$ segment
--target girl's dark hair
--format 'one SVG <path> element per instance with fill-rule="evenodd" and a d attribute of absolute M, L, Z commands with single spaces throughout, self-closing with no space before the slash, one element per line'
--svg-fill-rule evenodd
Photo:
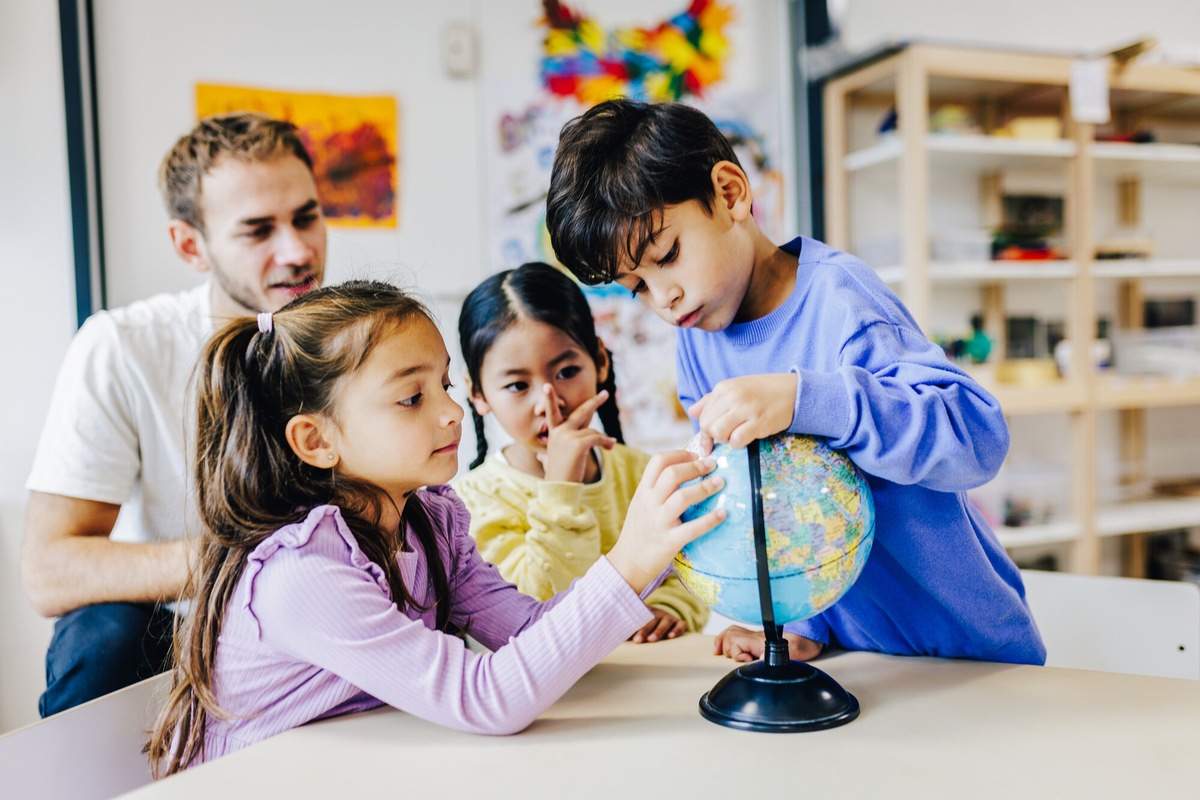
<path fill-rule="evenodd" d="M 403 291 L 386 283 L 355 281 L 308 292 L 273 315 L 273 330 L 261 332 L 255 318 L 236 319 L 213 336 L 206 346 L 198 366 L 198 406 L 195 486 L 202 525 L 198 561 L 190 575 L 187 596 L 193 597 L 191 611 L 176 629 L 172 690 L 146 747 L 155 777 L 178 772 L 202 756 L 208 715 L 230 716 L 216 701 L 214 666 L 223 617 L 250 553 L 278 528 L 302 520 L 311 508 L 327 503 L 339 506 L 363 553 L 384 571 L 393 597 L 399 609 L 436 609 L 437 625 L 445 629 L 449 614 L 449 578 L 435 532 L 417 492 L 405 503 L 399 532 L 380 527 L 381 512 L 391 501 L 381 488 L 300 461 L 285 440 L 285 425 L 297 413 L 321 414 L 336 419 L 336 400 L 342 387 L 384 337 L 419 317 L 431 318 L 426 307 Z M 432 602 L 421 607 L 402 580 L 395 556 L 409 530 L 427 559 Z"/>
<path fill-rule="evenodd" d="M 581 346 L 598 366 L 601 362 L 603 345 L 597 336 L 590 306 L 578 285 L 565 273 L 545 263 L 529 262 L 517 268 L 492 275 L 472 290 L 463 303 L 458 324 L 461 348 L 474 391 L 480 388 L 480 370 L 485 357 L 499 336 L 521 318 L 543 323 L 560 330 Z M 608 377 L 597 389 L 608 389 L 609 397 L 597 412 L 606 433 L 623 443 L 616 398 L 615 372 L 610 357 Z M 477 441 L 477 455 L 470 468 L 478 467 L 486 459 L 487 447 L 483 419 L 471 406 Z"/>
<path fill-rule="evenodd" d="M 547 200 L 546 221 L 555 255 L 585 285 L 611 282 L 625 257 L 636 265 L 657 234 L 656 218 L 665 207 L 696 200 L 710 213 L 715 196 L 711 172 L 716 163 L 727 160 L 741 167 L 730 142 L 704 113 L 682 103 L 653 104 L 616 98 L 599 104 L 563 125 L 555 158 Z"/>

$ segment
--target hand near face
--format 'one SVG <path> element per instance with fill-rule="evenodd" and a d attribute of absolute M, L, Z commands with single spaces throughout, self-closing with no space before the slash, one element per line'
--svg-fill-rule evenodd
<path fill-rule="evenodd" d="M 547 426 L 547 440 L 545 454 L 538 459 L 542 462 L 545 480 L 583 483 L 587 472 L 588 462 L 593 447 L 600 446 L 610 450 L 615 444 L 616 439 L 590 427 L 593 415 L 608 398 L 608 392 L 603 390 L 577 407 L 564 419 L 561 414 L 559 399 L 553 387 L 548 383 L 543 386 L 543 412 Z"/>
<path fill-rule="evenodd" d="M 786 430 L 792 422 L 798 384 L 797 374 L 788 373 L 738 377 L 721 381 L 706 395 L 688 409 L 689 416 L 699 420 L 700 431 L 718 442 L 727 442 L 734 447 L 743 447 L 754 441 Z"/>

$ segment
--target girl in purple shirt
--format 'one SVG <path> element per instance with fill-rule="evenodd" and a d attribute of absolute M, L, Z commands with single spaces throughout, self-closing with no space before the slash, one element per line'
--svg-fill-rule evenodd
<path fill-rule="evenodd" d="M 521 731 L 607 653 L 651 619 L 642 598 L 654 588 L 677 549 L 721 522 L 719 513 L 682 525 L 679 514 L 720 487 L 717 477 L 681 485 L 712 470 L 712 462 L 681 452 L 659 454 L 646 467 L 617 544 L 567 591 L 542 604 L 521 594 L 480 558 L 468 533 L 468 512 L 443 483 L 455 475 L 463 411 L 447 394 L 450 358 L 438 331 L 424 306 L 387 283 L 353 282 L 310 292 L 276 313 L 232 322 L 208 343 L 199 366 L 197 497 L 203 523 L 198 564 L 192 574 L 192 612 L 177 633 L 173 688 L 150 739 L 149 756 L 155 776 L 167 775 L 313 720 L 385 704 L 464 731 L 499 734 Z M 494 652 L 476 654 L 450 631 L 466 632 Z"/>

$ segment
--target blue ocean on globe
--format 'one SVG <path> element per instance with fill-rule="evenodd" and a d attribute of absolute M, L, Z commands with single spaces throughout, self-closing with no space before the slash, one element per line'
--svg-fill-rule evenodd
<path fill-rule="evenodd" d="M 874 507 L 868 481 L 845 453 L 830 447 L 823 438 L 781 433 L 758 441 L 761 484 L 774 621 L 779 625 L 812 617 L 833 605 L 857 580 L 870 553 L 874 532 Z M 682 517 L 686 521 L 723 507 L 729 515 L 718 527 L 685 546 L 672 565 L 680 580 L 697 598 L 719 614 L 746 624 L 762 625 L 754 541 L 748 449 L 731 447 L 717 444 L 711 455 L 718 462 L 714 473 L 726 479 L 721 492 L 691 507 Z"/>

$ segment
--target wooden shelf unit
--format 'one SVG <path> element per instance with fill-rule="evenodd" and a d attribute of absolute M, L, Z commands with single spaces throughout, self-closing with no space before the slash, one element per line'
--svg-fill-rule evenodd
<path fill-rule="evenodd" d="M 825 239 L 832 245 L 855 253 L 854 185 L 857 180 L 894 180 L 897 194 L 893 208 L 899 229 L 898 261 L 874 265 L 928 333 L 933 316 L 935 291 L 979 287 L 979 302 L 989 334 L 1003 328 L 1007 289 L 1032 286 L 1061 293 L 1066 339 L 1073 354 L 1066 378 L 1029 387 L 996 382 L 992 364 L 971 372 L 999 399 L 1008 416 L 1064 414 L 1069 418 L 1070 519 L 996 531 L 1007 548 L 1070 543 L 1072 571 L 1094 574 L 1101 570 L 1101 539 L 1135 534 L 1200 525 L 1200 498 L 1159 498 L 1101 506 L 1097 467 L 1103 458 L 1130 462 L 1144 475 L 1147 449 L 1145 410 L 1175 406 L 1200 406 L 1200 378 L 1126 375 L 1094 369 L 1091 362 L 1100 298 L 1105 292 L 1118 294 L 1117 324 L 1123 329 L 1141 328 L 1142 284 L 1148 280 L 1200 279 L 1200 242 L 1188 252 L 1133 260 L 1095 260 L 1100 194 L 1118 192 L 1118 215 L 1136 218 L 1142 185 L 1167 184 L 1200 201 L 1200 70 L 1109 61 L 1109 94 L 1114 121 L 1130 130 L 1139 123 L 1164 121 L 1175 132 L 1190 131 L 1189 143 L 1135 143 L 1096 141 L 1097 126 L 1072 119 L 1070 76 L 1074 56 L 964 48 L 921 43 L 899 47 L 885 56 L 839 69 L 824 80 Z M 1049 175 L 1062 182 L 1065 260 L 1025 262 L 932 259 L 931 209 L 940 201 L 932 189 L 937 178 L 979 182 L 981 228 L 999 221 L 1000 176 L 1017 172 Z M 1019 139 L 999 134 L 1005 116 L 1052 115 L 1061 120 L 1062 136 L 1056 139 Z M 928 131 L 930 111 L 949 102 L 969 107 L 980 131 L 959 134 Z M 1118 453 L 1100 453 L 1099 414 L 1118 414 Z M 881 135 L 861 124 L 866 114 L 881 118 L 891 108 L 896 112 L 897 128 Z M 1125 566 L 1133 572 L 1145 567 L 1145 551 L 1134 546 Z"/>

